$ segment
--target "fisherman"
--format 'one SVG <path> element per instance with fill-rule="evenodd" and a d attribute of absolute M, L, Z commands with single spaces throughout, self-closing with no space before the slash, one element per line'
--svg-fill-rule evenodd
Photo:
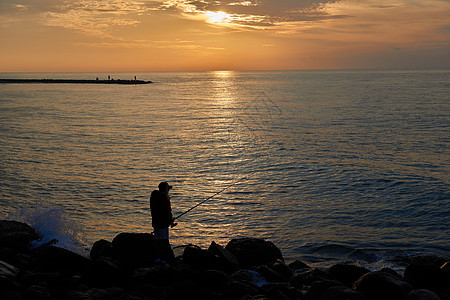
<path fill-rule="evenodd" d="M 158 186 L 158 190 L 154 190 L 151 194 L 150 199 L 150 206 L 152 218 L 152 225 L 154 229 L 156 256 L 156 262 L 160 262 L 165 263 L 169 261 L 173 261 L 175 258 L 169 243 L 169 226 L 173 227 L 176 225 L 172 216 L 171 203 L 170 204 L 169 190 L 173 188 L 166 182 L 161 182 Z"/>

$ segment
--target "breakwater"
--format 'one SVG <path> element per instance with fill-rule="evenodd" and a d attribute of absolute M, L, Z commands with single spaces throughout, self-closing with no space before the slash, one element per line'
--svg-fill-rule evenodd
<path fill-rule="evenodd" d="M 95 79 L 97 80 L 83 79 L 0 79 L 0 83 L 18 83 L 22 84 L 33 83 L 56 84 L 111 84 L 132 85 L 149 84 L 153 81 L 135 80 L 129 80 L 115 79 L 103 80 Z"/>
<path fill-rule="evenodd" d="M 337 264 L 325 269 L 312 268 L 299 260 L 289 263 L 285 262 L 281 251 L 272 242 L 254 238 L 233 239 L 224 248 L 213 241 L 207 250 L 194 245 L 188 245 L 175 249 L 175 255 L 168 263 L 154 262 L 157 255 L 156 241 L 150 233 L 120 233 L 112 241 L 100 240 L 93 244 L 89 258 L 55 246 L 55 241 L 31 249 L 30 244 L 40 238 L 40 234 L 27 224 L 14 221 L 0 221 L 0 299 L 271 299 L 320 300 L 343 299 L 368 300 L 391 300 L 450 299 L 450 265 L 447 258 L 436 256 L 416 256 L 405 259 L 406 268 L 403 276 L 392 269 L 371 270 L 355 265 Z"/>

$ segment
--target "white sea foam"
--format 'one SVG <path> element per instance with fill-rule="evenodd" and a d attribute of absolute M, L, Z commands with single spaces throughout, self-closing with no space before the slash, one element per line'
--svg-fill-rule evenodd
<path fill-rule="evenodd" d="M 87 254 L 85 234 L 80 224 L 66 217 L 62 208 L 22 208 L 8 215 L 7 219 L 19 221 L 28 224 L 38 232 L 42 239 L 33 242 L 32 246 L 37 247 L 53 240 L 57 241 L 54 245 L 74 252 L 83 255 Z"/>

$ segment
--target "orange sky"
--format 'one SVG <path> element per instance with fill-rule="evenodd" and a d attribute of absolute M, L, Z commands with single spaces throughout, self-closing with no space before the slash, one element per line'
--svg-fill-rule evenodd
<path fill-rule="evenodd" d="M 391 68 L 450 68 L 450 0 L 329 0 L 224 0 L 202 0 L 198 1 L 168 0 L 1 0 L 0 5 L 0 72 L 29 71 L 43 72 L 48 71 L 149 71 L 299 69 Z"/>

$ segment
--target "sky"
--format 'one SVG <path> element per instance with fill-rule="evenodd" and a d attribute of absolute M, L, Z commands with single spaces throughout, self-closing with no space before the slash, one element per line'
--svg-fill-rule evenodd
<path fill-rule="evenodd" d="M 66 72 L 165 71 L 242 70 L 335 69 L 372 69 L 376 68 L 421 69 L 450 68 L 450 0 L 206 0 L 188 1 L 180 0 L 0 0 L 0 72 Z"/>

